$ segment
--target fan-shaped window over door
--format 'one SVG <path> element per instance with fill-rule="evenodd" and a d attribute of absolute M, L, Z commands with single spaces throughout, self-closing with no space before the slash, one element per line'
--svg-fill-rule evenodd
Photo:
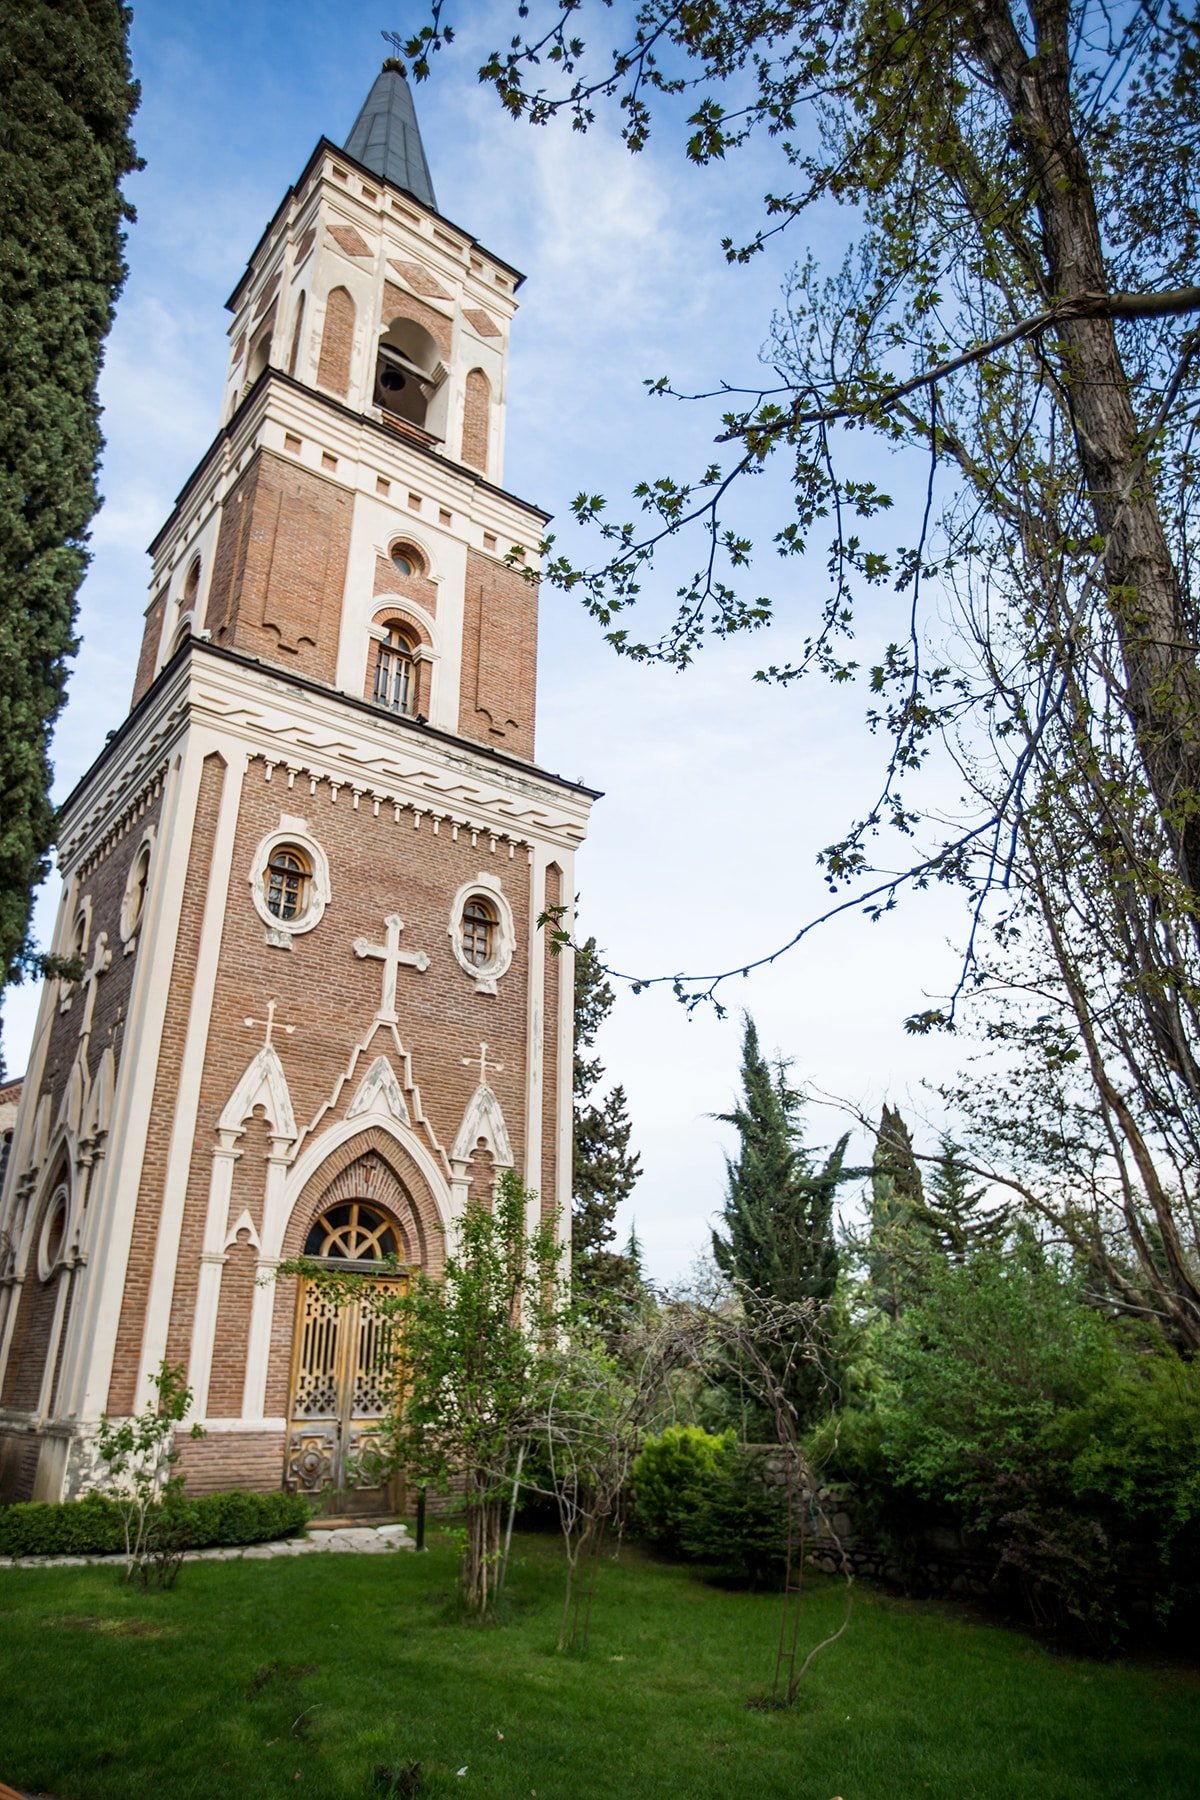
<path fill-rule="evenodd" d="M 399 1255 L 399 1242 L 394 1225 L 381 1210 L 354 1199 L 332 1207 L 315 1221 L 306 1238 L 304 1250 L 305 1257 L 362 1262 L 376 1262 Z"/>

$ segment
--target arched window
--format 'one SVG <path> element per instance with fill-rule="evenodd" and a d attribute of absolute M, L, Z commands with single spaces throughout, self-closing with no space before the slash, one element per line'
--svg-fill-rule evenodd
<path fill-rule="evenodd" d="M 411 637 L 399 625 L 391 624 L 386 627 L 386 636 L 377 645 L 373 690 L 373 698 L 377 704 L 404 715 L 410 715 L 416 710 L 415 645 Z"/>
<path fill-rule="evenodd" d="M 266 909 L 276 918 L 291 922 L 301 917 L 306 910 L 312 878 L 311 860 L 296 846 L 284 843 L 277 846 L 272 852 L 266 869 L 265 890 Z"/>
<path fill-rule="evenodd" d="M 423 574 L 425 569 L 424 559 L 413 545 L 403 540 L 398 540 L 392 544 L 389 553 L 390 560 L 397 573 L 405 577 Z"/>
<path fill-rule="evenodd" d="M 152 851 L 152 844 L 148 839 L 141 844 L 132 863 L 127 881 L 120 914 L 119 927 L 122 940 L 131 948 L 142 921 L 146 903 Z"/>
<path fill-rule="evenodd" d="M 377 1262 L 399 1255 L 399 1243 L 394 1226 L 382 1212 L 362 1201 L 352 1200 L 331 1207 L 314 1222 L 305 1240 L 304 1255 L 340 1261 Z"/>
<path fill-rule="evenodd" d="M 498 925 L 498 915 L 493 903 L 474 893 L 465 903 L 462 914 L 460 940 L 463 958 L 468 964 L 478 968 L 491 964 L 495 957 Z"/>
<path fill-rule="evenodd" d="M 187 612 L 194 609 L 198 595 L 201 571 L 201 558 L 197 555 L 192 558 L 180 596 L 179 603 L 179 612 Z"/>

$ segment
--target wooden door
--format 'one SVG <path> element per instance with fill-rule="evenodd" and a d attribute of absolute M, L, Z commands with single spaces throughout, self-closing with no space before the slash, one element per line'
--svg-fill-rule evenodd
<path fill-rule="evenodd" d="M 370 1440 L 388 1409 L 395 1358 L 388 1325 L 372 1302 L 379 1293 L 403 1289 L 403 1277 L 375 1279 L 349 1302 L 338 1303 L 310 1278 L 302 1276 L 298 1295 L 289 1414 L 285 1484 L 289 1489 L 324 1496 L 327 1510 L 360 1516 L 400 1509 L 399 1479 L 375 1480 L 369 1464 Z"/>

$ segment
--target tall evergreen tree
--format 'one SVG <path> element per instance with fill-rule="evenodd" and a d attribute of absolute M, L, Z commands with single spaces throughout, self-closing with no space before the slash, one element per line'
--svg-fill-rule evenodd
<path fill-rule="evenodd" d="M 622 1085 L 600 1092 L 605 1072 L 601 1059 L 591 1054 L 599 1029 L 614 1006 L 614 994 L 601 969 L 594 935 L 576 950 L 575 964 L 575 1040 L 573 1070 L 574 1128 L 572 1226 L 573 1281 L 584 1301 L 615 1304 L 642 1281 L 631 1257 L 611 1249 L 616 1236 L 615 1217 L 619 1205 L 631 1193 L 640 1173 L 640 1157 L 629 1149 L 632 1128 Z"/>
<path fill-rule="evenodd" d="M 965 1168 L 962 1149 L 947 1134 L 940 1138 L 940 1154 L 930 1171 L 926 1215 L 928 1226 L 942 1254 L 951 1262 L 964 1263 L 980 1250 L 998 1250 L 1009 1229 L 1012 1209 L 1006 1206 L 982 1209 L 987 1189 L 973 1186 Z"/>
<path fill-rule="evenodd" d="M 926 1248 L 916 1220 L 924 1207 L 924 1189 L 920 1170 L 913 1151 L 911 1136 L 899 1110 L 884 1104 L 876 1137 L 870 1185 L 870 1226 L 867 1254 L 868 1275 L 875 1301 L 890 1317 L 898 1317 L 906 1300 L 912 1298 L 919 1264 Z"/>
<path fill-rule="evenodd" d="M 132 217 L 119 183 L 138 164 L 128 128 L 138 97 L 128 58 L 129 9 L 114 0 L 0 0 L 0 91 L 4 95 L 0 128 L 0 409 L 0 986 L 34 965 L 29 933 L 32 890 L 45 873 L 54 828 L 48 752 L 51 729 L 64 701 L 68 659 L 75 652 L 76 592 L 87 565 L 87 531 L 98 504 L 96 473 L 102 443 L 96 387 L 104 341 L 124 275 L 122 221 Z"/>
<path fill-rule="evenodd" d="M 718 1268 L 732 1282 L 750 1313 L 757 1298 L 790 1303 L 811 1302 L 813 1315 L 810 1343 L 791 1364 L 785 1386 L 802 1426 L 828 1409 L 836 1396 L 835 1305 L 839 1260 L 833 1220 L 837 1188 L 843 1176 L 847 1133 L 818 1171 L 800 1136 L 801 1095 L 788 1083 L 786 1062 L 771 1064 L 763 1057 L 754 1021 L 746 1015 L 742 1055 L 742 1101 L 731 1113 L 717 1116 L 737 1130 L 741 1142 L 736 1158 L 727 1158 L 727 1191 L 723 1212 L 724 1232 L 713 1231 L 713 1252 Z"/>
<path fill-rule="evenodd" d="M 869 1282 L 875 1304 L 896 1319 L 907 1305 L 923 1298 L 929 1286 L 931 1257 L 962 1264 L 979 1250 L 997 1248 L 1008 1230 L 1009 1208 L 982 1210 L 986 1189 L 973 1188 L 963 1164 L 963 1153 L 948 1135 L 941 1136 L 939 1157 L 932 1162 L 927 1187 L 913 1151 L 911 1136 L 899 1111 L 885 1104 L 877 1134 L 871 1178 L 870 1231 L 866 1254 Z"/>

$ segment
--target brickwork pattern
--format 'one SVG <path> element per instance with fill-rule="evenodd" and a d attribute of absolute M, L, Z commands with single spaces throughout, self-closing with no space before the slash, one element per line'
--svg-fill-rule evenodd
<path fill-rule="evenodd" d="M 356 313 L 354 301 L 347 289 L 337 286 L 327 297 L 317 372 L 317 385 L 342 399 L 348 397 Z"/>
<path fill-rule="evenodd" d="M 167 604 L 167 596 L 165 590 L 155 600 L 147 611 L 142 642 L 131 700 L 131 707 L 135 706 L 152 684 L 158 669 L 158 653 L 161 637 L 164 612 Z"/>
<path fill-rule="evenodd" d="M 186 1494 L 196 1496 L 238 1488 L 268 1492 L 282 1488 L 284 1453 L 284 1435 L 281 1431 L 245 1432 L 213 1432 L 200 1439 L 188 1438 L 185 1431 L 176 1438 L 180 1455 L 175 1471 L 184 1477 Z"/>
<path fill-rule="evenodd" d="M 427 297 L 448 300 L 452 298 L 450 293 L 430 272 L 421 265 L 406 259 L 387 258 L 388 266 L 398 273 L 405 282 L 416 294 Z"/>
<path fill-rule="evenodd" d="M 491 390 L 487 375 L 479 369 L 471 369 L 466 378 L 461 456 L 464 462 L 486 474 L 488 466 Z"/>
<path fill-rule="evenodd" d="M 534 757 L 534 702 L 536 678 L 537 589 L 520 571 L 470 548 L 467 555 L 459 728 L 463 736 L 500 745 L 518 756 Z"/>
<path fill-rule="evenodd" d="M 395 320 L 400 318 L 409 319 L 426 329 L 437 345 L 443 359 L 448 361 L 451 355 L 452 337 L 452 323 L 441 313 L 391 282 L 385 282 L 382 315 L 382 329 L 386 332 Z"/>
<path fill-rule="evenodd" d="M 353 225 L 331 225 L 329 229 L 329 234 L 339 248 L 349 257 L 356 259 L 371 258 L 371 247 Z"/>
<path fill-rule="evenodd" d="M 205 905 L 205 884 L 200 878 L 186 884 L 171 975 L 170 999 L 164 1024 L 138 1198 L 136 1207 L 107 1408 L 116 1417 L 133 1411 L 137 1371 L 164 1190 L 168 1155 L 185 1038 L 190 1014 L 197 952 Z M 202 871 L 214 836 L 226 769 L 223 758 L 214 754 L 207 757 L 201 774 L 192 843 L 203 848 L 194 865 Z M 183 845 L 173 847 L 173 854 L 183 854 Z"/>
<path fill-rule="evenodd" d="M 51 1336 L 51 1328 L 59 1282 L 64 1278 L 61 1271 L 45 1283 L 39 1277 L 35 1253 L 30 1262 L 20 1294 L 13 1342 L 0 1403 L 17 1411 L 33 1412 L 37 1407 Z M 39 1210 L 35 1225 L 35 1233 L 40 1232 L 45 1210 L 44 1204 Z"/>
<path fill-rule="evenodd" d="M 388 1028 L 377 1028 L 344 1083 L 355 1046 L 370 1033 L 382 989 L 379 962 L 354 956 L 354 939 L 381 942 L 384 914 L 396 910 L 404 921 L 403 946 L 431 957 L 425 973 L 402 968 L 398 980 L 399 1028 L 431 1127 L 448 1151 L 474 1089 L 478 1071 L 463 1064 L 483 1039 L 506 1070 L 493 1078 L 518 1160 L 522 1159 L 530 873 L 526 856 L 490 851 L 489 840 L 443 824 L 436 836 L 427 817 L 414 830 L 414 814 L 353 807 L 351 796 L 318 782 L 316 792 L 289 790 L 280 771 L 268 783 L 263 761 L 254 761 L 247 772 L 234 852 L 196 1135 L 188 1182 L 167 1356 L 180 1361 L 190 1345 L 217 1120 L 258 1045 L 242 1020 L 265 1017 L 268 1000 L 276 999 L 278 1024 L 295 1024 L 294 1035 L 275 1034 L 298 1123 L 314 1120 L 342 1082 L 337 1105 L 321 1118 L 322 1128 L 342 1117 L 373 1058 L 383 1052 L 403 1080 L 401 1062 Z M 262 922 L 250 903 L 247 878 L 257 843 L 279 824 L 281 812 L 303 817 L 330 860 L 332 897 L 320 924 L 286 951 L 266 947 Z M 419 1169 L 390 1134 L 370 1125 L 324 1161 L 294 1209 L 284 1254 L 296 1254 L 332 1180 L 368 1150 L 384 1159 L 409 1199 L 410 1213 L 397 1220 L 423 1267 L 440 1268 L 442 1243 L 432 1200 Z M 453 957 L 448 930 L 451 902 L 459 887 L 485 868 L 499 875 L 516 918 L 517 950 L 496 996 L 481 995 Z M 246 1332 L 225 1309 L 223 1282 L 210 1414 L 236 1417 L 246 1353 Z M 294 1311 L 294 1285 L 280 1281 L 274 1306 L 267 1400 L 268 1417 L 286 1413 Z M 245 1205 L 260 1219 L 266 1163 L 250 1129 L 243 1140 L 230 1223 Z M 238 1402 L 229 1416 L 217 1411 L 216 1396 Z M 218 1372 L 225 1360 L 238 1373 L 231 1378 Z"/>
<path fill-rule="evenodd" d="M 7 1501 L 27 1501 L 32 1497 L 40 1453 L 40 1439 L 30 1433 L 22 1433 L 0 1429 L 0 1499 Z"/>
<path fill-rule="evenodd" d="M 259 451 L 225 502 L 208 598 L 207 623 L 214 641 L 332 684 L 335 677 L 341 606 L 348 561 L 353 497 L 342 487 L 271 452 Z"/>

